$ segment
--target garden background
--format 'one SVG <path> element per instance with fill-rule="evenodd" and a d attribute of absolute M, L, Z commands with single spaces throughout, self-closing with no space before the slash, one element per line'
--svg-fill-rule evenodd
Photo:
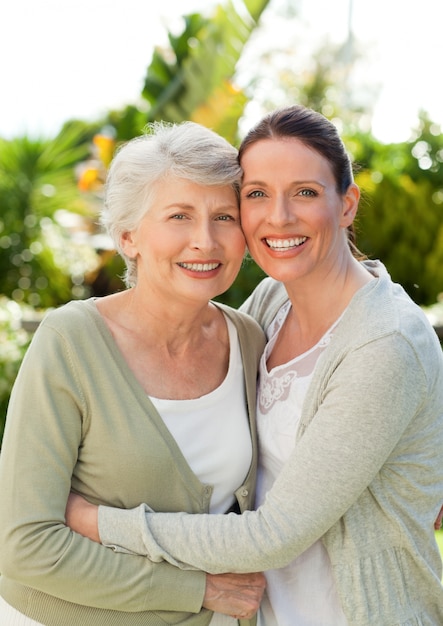
<path fill-rule="evenodd" d="M 376 100 L 376 92 L 357 99 L 352 90 L 352 79 L 365 53 L 351 32 L 343 44 L 322 43 L 313 53 L 302 71 L 294 71 L 298 41 L 288 46 L 263 47 L 259 36 L 267 23 L 298 21 L 297 2 L 270 0 L 225 1 L 205 12 L 182 15 L 179 28 L 168 33 L 168 44 L 153 47 L 151 58 L 146 60 L 146 73 L 138 101 L 107 111 L 97 119 L 68 119 L 54 136 L 38 137 L 26 134 L 11 138 L 0 138 L 0 442 L 2 435 L 10 391 L 21 361 L 39 320 L 49 308 L 57 307 L 72 299 L 100 296 L 124 288 L 120 277 L 124 268 L 97 223 L 106 171 L 117 145 L 141 133 L 146 124 L 156 119 L 177 122 L 189 119 L 214 129 L 236 145 L 240 142 L 251 106 L 259 114 L 283 104 L 297 102 L 321 111 L 338 126 L 356 166 L 356 181 L 364 193 L 358 221 L 358 247 L 370 257 L 382 259 L 393 277 L 427 313 L 438 333 L 443 325 L 443 139 L 441 128 L 425 110 L 418 111 L 416 123 L 407 141 L 384 144 L 371 133 L 371 112 Z M 252 260 L 247 259 L 235 285 L 219 299 L 237 307 L 263 276 Z"/>

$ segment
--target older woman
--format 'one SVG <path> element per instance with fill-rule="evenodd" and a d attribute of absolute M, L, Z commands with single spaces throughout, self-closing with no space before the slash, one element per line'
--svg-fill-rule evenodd
<path fill-rule="evenodd" d="M 117 154 L 109 171 L 103 220 L 127 266 L 126 280 L 129 289 L 103 298 L 70 303 L 47 315 L 39 328 L 26 355 L 12 393 L 0 463 L 0 623 L 4 626 L 38 624 L 53 626 L 122 626 L 180 624 L 191 626 L 227 626 L 238 622 L 231 616 L 256 613 L 264 587 L 263 575 L 209 576 L 125 554 L 116 555 L 65 527 L 65 505 L 71 488 L 94 502 L 129 508 L 149 500 L 157 510 L 218 513 L 251 507 L 254 497 L 256 460 L 254 419 L 257 363 L 265 341 L 260 327 L 246 315 L 209 301 L 229 288 L 239 270 L 246 246 L 240 225 L 238 195 L 240 176 L 236 150 L 214 133 L 198 125 L 187 123 L 176 126 L 156 124 L 149 133 L 126 144 Z"/>
<path fill-rule="evenodd" d="M 270 114 L 248 133 L 239 151 L 244 174 L 241 193 L 242 225 L 252 257 L 272 277 L 263 280 L 244 307 L 265 328 L 268 340 L 260 365 L 257 417 L 260 447 L 257 512 L 224 516 L 150 513 L 146 506 L 127 512 L 100 507 L 98 516 L 101 540 L 108 545 L 120 545 L 159 561 L 190 565 L 210 572 L 268 570 L 268 601 L 264 604 L 262 619 L 264 626 L 392 626 L 435 626 L 443 623 L 442 566 L 432 527 L 440 508 L 443 490 L 443 357 L 436 335 L 425 316 L 379 262 L 360 261 L 354 245 L 352 227 L 358 208 L 359 190 L 353 181 L 350 160 L 333 124 L 316 112 L 295 105 Z M 85 505 L 94 518 L 97 509 Z"/>

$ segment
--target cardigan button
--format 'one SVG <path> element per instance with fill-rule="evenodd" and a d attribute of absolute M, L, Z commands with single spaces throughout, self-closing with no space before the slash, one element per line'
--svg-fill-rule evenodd
<path fill-rule="evenodd" d="M 240 493 L 240 494 L 242 497 L 246 497 L 250 494 L 249 493 L 248 489 L 244 488 L 243 488 Z"/>

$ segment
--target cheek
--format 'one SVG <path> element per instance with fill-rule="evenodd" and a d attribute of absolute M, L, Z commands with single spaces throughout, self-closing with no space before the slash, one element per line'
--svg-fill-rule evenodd
<path fill-rule="evenodd" d="M 229 246 L 234 256 L 236 256 L 242 261 L 246 251 L 246 242 L 245 237 L 242 230 L 238 229 L 235 234 L 231 237 L 229 242 Z"/>
<path fill-rule="evenodd" d="M 252 212 L 244 208 L 241 213 L 241 222 L 242 230 L 244 234 L 246 241 L 248 241 L 248 237 L 250 237 L 256 225 L 255 224 L 252 216 Z"/>
<path fill-rule="evenodd" d="M 242 218 L 242 227 L 246 242 L 247 247 L 249 251 L 254 250 L 254 248 L 257 244 L 256 230 L 257 228 L 256 220 L 253 220 L 249 214 L 246 211 L 245 214 Z"/>

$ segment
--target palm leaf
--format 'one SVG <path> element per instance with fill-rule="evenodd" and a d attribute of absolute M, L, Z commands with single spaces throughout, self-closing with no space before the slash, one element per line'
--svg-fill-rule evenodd
<path fill-rule="evenodd" d="M 232 80 L 236 66 L 245 44 L 249 38 L 269 0 L 249 0 L 244 3 L 244 9 L 241 14 L 231 1 L 217 7 L 212 18 L 205 18 L 198 14 L 189 15 L 184 18 L 185 24 L 184 30 L 178 37 L 170 36 L 171 49 L 164 50 L 157 48 L 154 53 L 151 65 L 149 66 L 142 94 L 151 105 L 147 115 L 147 121 L 163 119 L 174 122 L 178 122 L 188 119 L 198 121 L 201 117 L 202 108 L 209 106 L 213 114 L 211 127 L 224 127 L 223 119 L 225 115 L 230 121 L 227 127 L 232 127 L 241 115 L 246 101 L 244 94 L 232 87 Z"/>

